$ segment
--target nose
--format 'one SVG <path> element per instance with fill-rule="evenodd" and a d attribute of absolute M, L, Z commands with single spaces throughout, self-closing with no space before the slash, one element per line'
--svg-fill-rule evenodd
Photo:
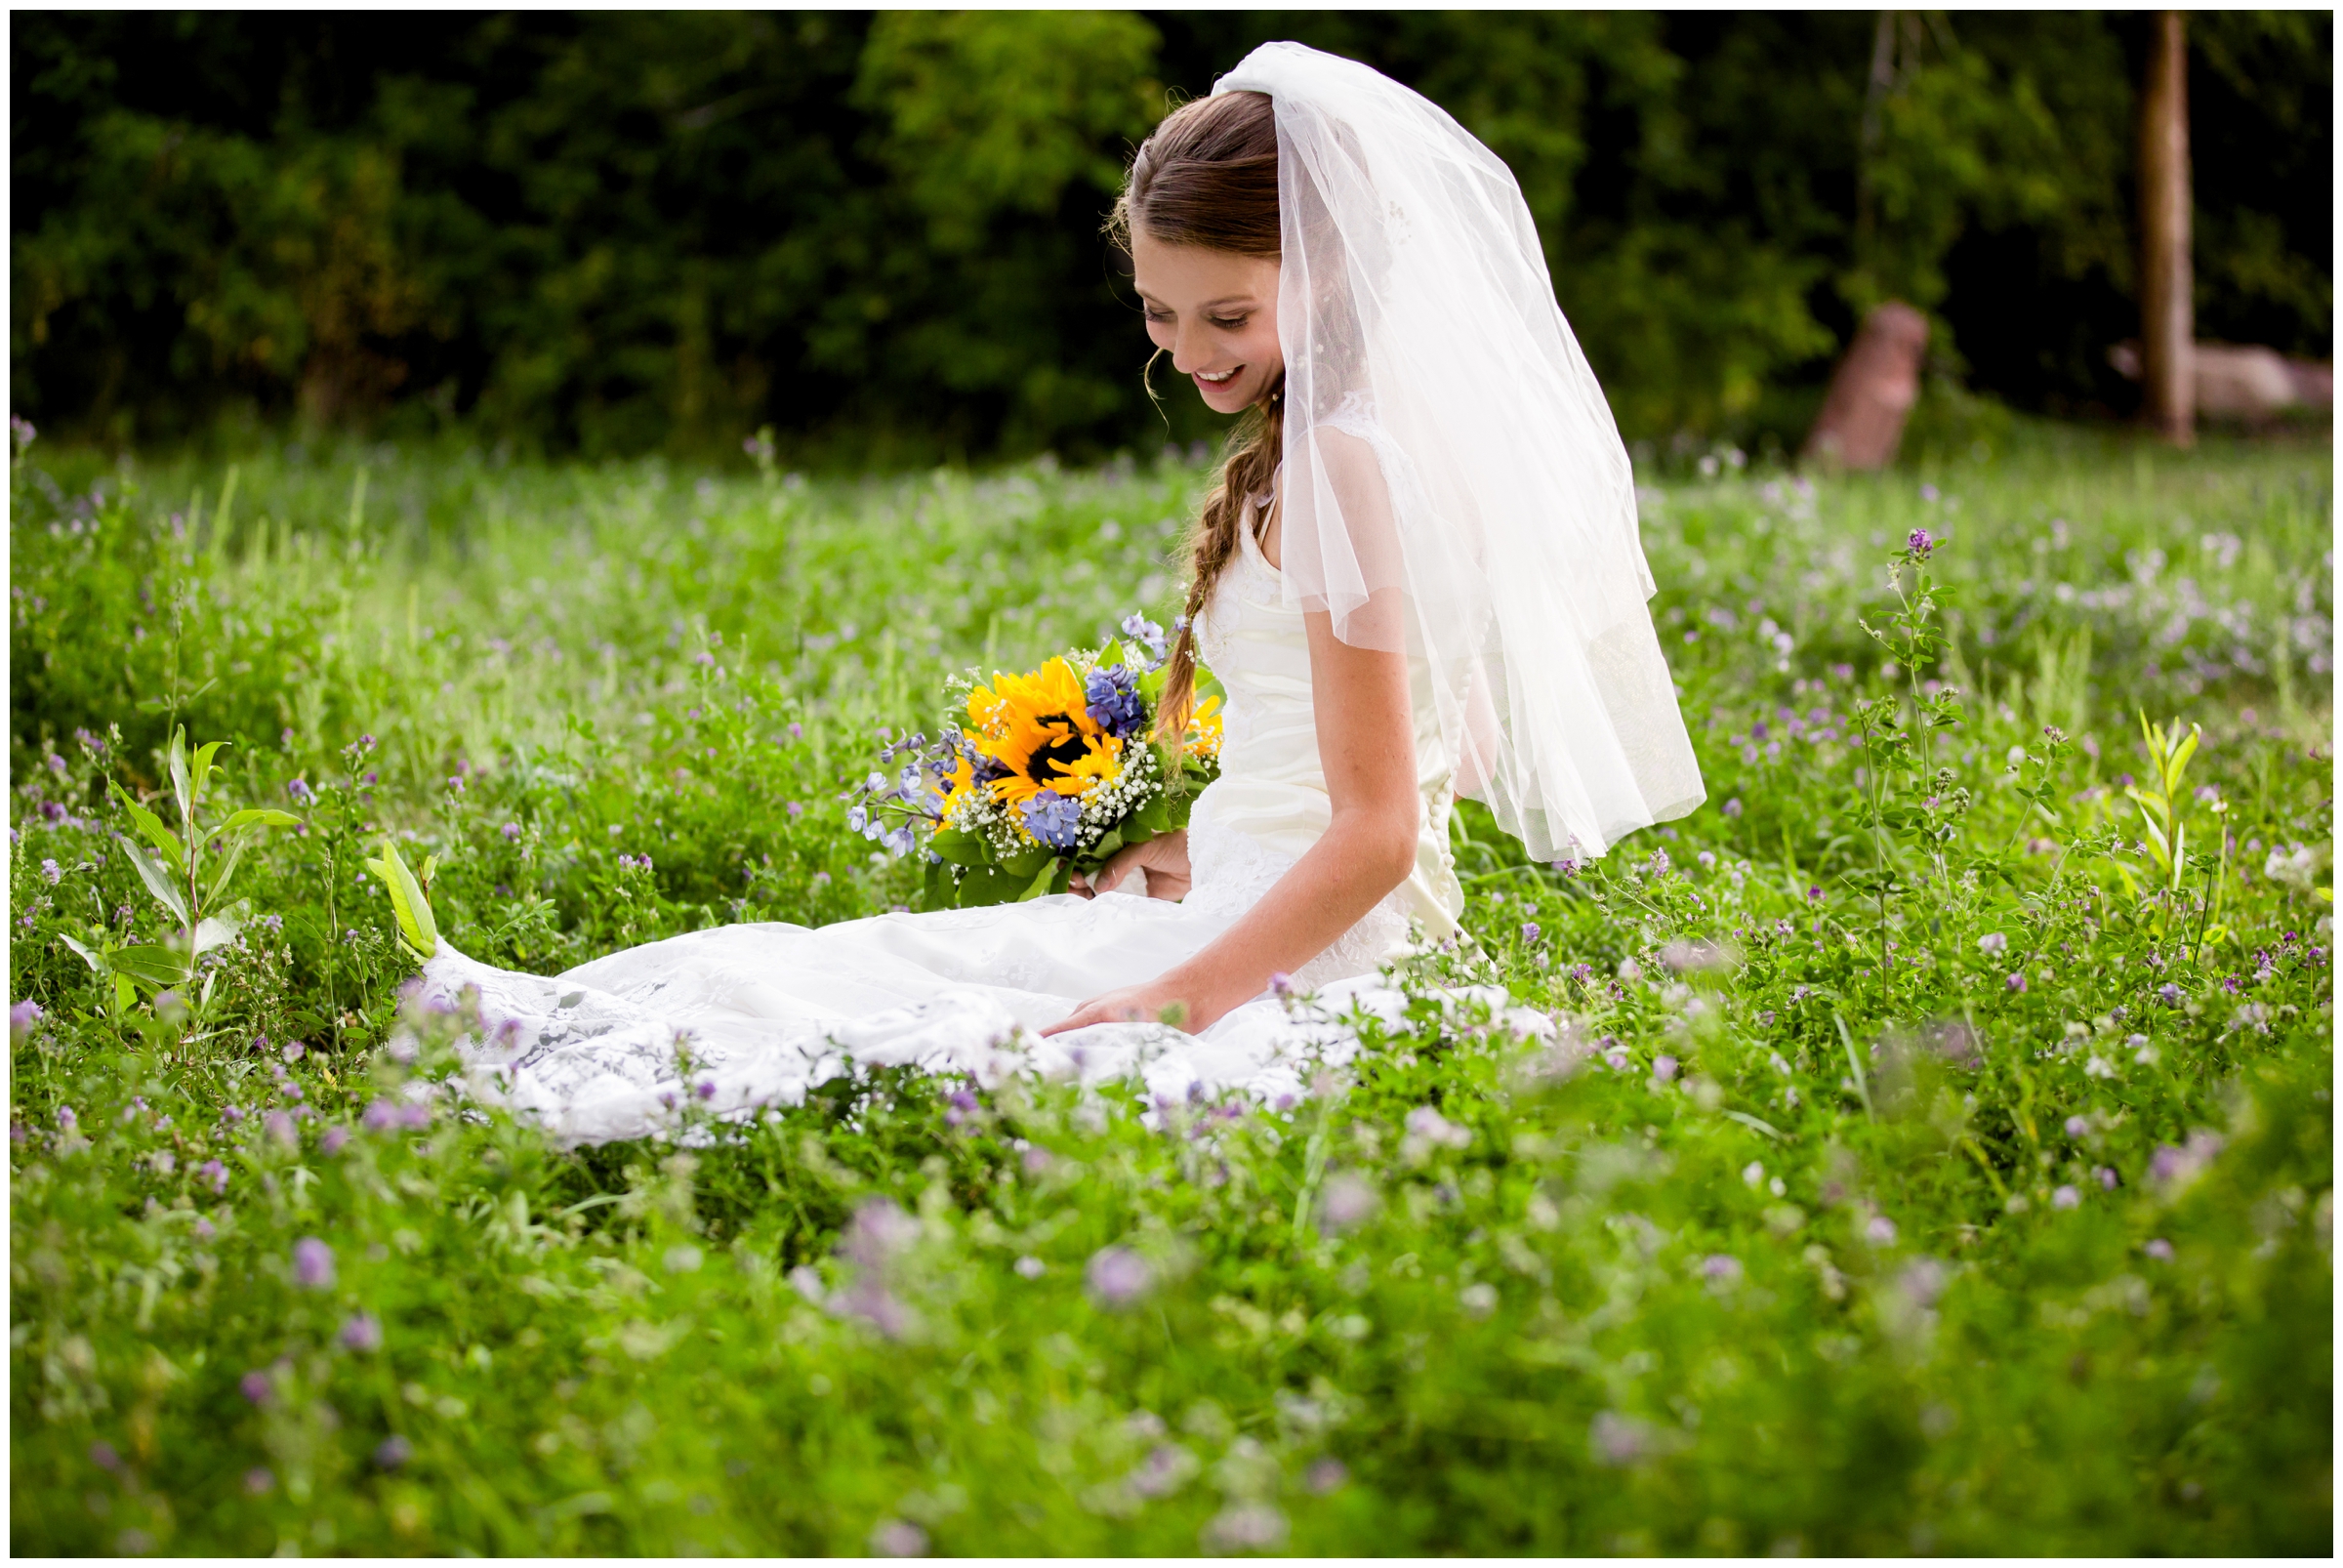
<path fill-rule="evenodd" d="M 1175 370 L 1184 375 L 1206 367 L 1212 356 L 1212 346 L 1202 340 L 1203 335 L 1190 333 L 1183 324 L 1174 323 L 1173 330 L 1172 357 Z"/>

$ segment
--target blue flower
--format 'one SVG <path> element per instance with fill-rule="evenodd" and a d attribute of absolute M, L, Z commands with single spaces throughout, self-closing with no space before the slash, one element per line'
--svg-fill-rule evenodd
<path fill-rule="evenodd" d="M 1076 799 L 1045 790 L 1024 803 L 1021 811 L 1026 827 L 1039 842 L 1060 849 L 1071 849 L 1077 846 L 1081 828 L 1081 803 Z"/>
<path fill-rule="evenodd" d="M 1135 689 L 1137 672 L 1127 664 L 1094 669 L 1085 681 L 1089 716 L 1112 736 L 1127 738 L 1140 731 L 1146 723 L 1146 708 Z"/>
<path fill-rule="evenodd" d="M 1150 661 L 1148 669 L 1163 662 L 1166 650 L 1166 637 L 1163 628 L 1147 619 L 1140 612 L 1134 612 L 1120 622 L 1120 628 L 1126 639 L 1138 642 L 1146 648 Z"/>

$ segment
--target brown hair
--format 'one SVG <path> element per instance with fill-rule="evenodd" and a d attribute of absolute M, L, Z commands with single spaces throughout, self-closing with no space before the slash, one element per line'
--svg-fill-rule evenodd
<path fill-rule="evenodd" d="M 1254 257 L 1277 258 L 1281 253 L 1277 144 L 1272 99 L 1257 92 L 1236 91 L 1190 102 L 1170 113 L 1136 150 L 1107 228 L 1127 252 L 1134 227 L 1167 244 L 1195 246 Z M 1249 499 L 1268 490 L 1283 449 L 1282 377 L 1234 430 L 1217 480 L 1207 497 L 1190 543 L 1191 580 L 1159 711 L 1159 734 L 1172 739 L 1185 729 L 1192 705 L 1195 668 L 1194 624 L 1238 544 L 1238 530 Z"/>

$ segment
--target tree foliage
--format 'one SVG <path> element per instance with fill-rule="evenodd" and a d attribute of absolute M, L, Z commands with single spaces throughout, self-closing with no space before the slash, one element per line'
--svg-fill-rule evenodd
<path fill-rule="evenodd" d="M 20 411 L 119 440 L 201 432 L 227 410 L 413 432 L 453 422 L 548 450 L 716 449 L 769 422 L 793 447 L 851 459 L 1103 448 L 1205 432 L 1203 414 L 1147 402 L 1131 304 L 1096 228 L 1129 150 L 1173 96 L 1199 93 L 1262 38 L 1290 36 L 1370 62 L 1439 101 L 1512 164 L 1544 238 L 1557 290 L 1632 435 L 1788 430 L 1863 308 L 1901 296 L 1937 316 L 1943 367 L 2029 407 L 2122 409 L 2105 348 L 2132 331 L 2131 123 L 2142 40 L 2136 20 L 2093 14 L 1213 13 L 609 13 L 511 15 L 43 14 L 13 17 L 13 401 Z M 2331 21 L 2221 13 L 2191 21 L 2201 330 L 2323 354 L 2331 336 Z"/>

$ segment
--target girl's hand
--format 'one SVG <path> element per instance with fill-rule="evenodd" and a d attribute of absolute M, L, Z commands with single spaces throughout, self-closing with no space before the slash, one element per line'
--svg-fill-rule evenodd
<path fill-rule="evenodd" d="M 1039 1032 L 1046 1036 L 1104 1023 L 1165 1021 L 1192 1031 L 1204 1025 L 1186 1016 L 1190 1010 L 1182 988 L 1170 983 L 1168 977 L 1159 977 L 1141 984 L 1118 989 L 1087 1001 L 1072 1014 Z"/>
<path fill-rule="evenodd" d="M 1184 898 L 1193 885 L 1184 828 L 1119 850 L 1098 873 L 1094 883 L 1078 875 L 1071 880 L 1070 890 L 1087 897 L 1116 888 L 1134 867 L 1145 869 L 1147 896 L 1177 902 Z"/>

